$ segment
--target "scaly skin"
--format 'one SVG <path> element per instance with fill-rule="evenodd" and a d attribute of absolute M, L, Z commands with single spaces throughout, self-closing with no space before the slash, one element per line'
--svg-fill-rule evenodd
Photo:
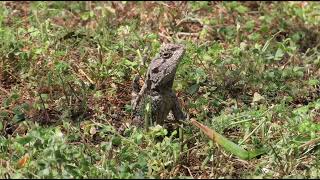
<path fill-rule="evenodd" d="M 175 120 L 180 120 L 185 118 L 183 113 L 178 102 L 178 99 L 172 89 L 174 79 L 178 65 L 182 58 L 185 52 L 185 48 L 181 45 L 173 44 L 166 44 L 161 47 L 159 55 L 153 59 L 149 66 L 146 76 L 146 79 L 144 84 L 140 91 L 137 95 L 132 102 L 133 110 L 136 111 L 138 106 L 142 106 L 140 104 L 141 98 L 145 95 L 150 96 L 152 101 L 151 104 L 152 105 L 151 114 L 152 119 L 161 125 L 165 122 L 164 121 L 171 110 L 174 116 Z"/>

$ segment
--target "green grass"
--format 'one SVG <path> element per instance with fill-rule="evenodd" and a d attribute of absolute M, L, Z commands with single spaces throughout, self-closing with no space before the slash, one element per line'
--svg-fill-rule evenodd
<path fill-rule="evenodd" d="M 320 178 L 320 159 L 319 143 L 320 127 L 320 33 L 320 4 L 316 2 L 191 2 L 184 3 L 140 2 L 1 2 L 0 9 L 0 178 L 206 178 Z M 186 45 L 186 53 L 178 69 L 174 85 L 183 108 L 186 113 L 247 150 L 263 148 L 268 152 L 258 158 L 246 161 L 238 159 L 210 140 L 194 126 L 183 126 L 185 143 L 181 146 L 177 131 L 171 132 L 159 126 L 155 126 L 146 131 L 131 124 L 131 79 L 137 74 L 143 76 L 149 63 L 164 42 L 176 42 Z M 147 65 L 141 65 L 144 60 Z"/>

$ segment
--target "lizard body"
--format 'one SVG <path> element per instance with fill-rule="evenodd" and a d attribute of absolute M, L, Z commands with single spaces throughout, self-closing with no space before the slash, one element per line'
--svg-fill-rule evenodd
<path fill-rule="evenodd" d="M 178 99 L 172 89 L 174 79 L 178 65 L 182 58 L 185 52 L 185 48 L 181 45 L 173 44 L 166 44 L 160 47 L 160 52 L 151 62 L 148 68 L 146 75 L 146 79 L 143 86 L 140 91 L 133 99 L 132 104 L 134 112 L 140 104 L 141 100 L 143 96 L 148 95 L 151 99 L 151 115 L 153 120 L 162 125 L 167 116 L 171 110 L 175 119 L 178 120 L 182 119 L 185 117 L 181 109 L 179 104 Z"/>

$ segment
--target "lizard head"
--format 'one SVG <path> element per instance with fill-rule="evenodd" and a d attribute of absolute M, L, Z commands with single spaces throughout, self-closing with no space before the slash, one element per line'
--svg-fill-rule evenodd
<path fill-rule="evenodd" d="M 165 44 L 161 46 L 160 51 L 160 57 L 171 62 L 179 62 L 184 54 L 185 53 L 185 49 L 183 45 L 177 44 Z"/>
<path fill-rule="evenodd" d="M 149 66 L 149 71 L 148 69 L 151 85 L 151 89 L 167 89 L 172 87 L 173 82 L 177 68 L 177 67 L 185 52 L 185 50 L 184 46 L 177 44 L 165 44 L 160 47 L 160 52 L 157 56 L 157 57 L 152 60 Z"/>

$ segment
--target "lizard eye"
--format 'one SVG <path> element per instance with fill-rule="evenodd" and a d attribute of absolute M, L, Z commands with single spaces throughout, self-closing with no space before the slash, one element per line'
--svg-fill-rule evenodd
<path fill-rule="evenodd" d="M 167 59 L 171 57 L 172 55 L 172 53 L 170 52 L 164 52 L 162 55 L 163 57 Z"/>
<path fill-rule="evenodd" d="M 169 50 L 174 51 L 178 50 L 177 49 L 176 47 L 173 47 Z"/>

